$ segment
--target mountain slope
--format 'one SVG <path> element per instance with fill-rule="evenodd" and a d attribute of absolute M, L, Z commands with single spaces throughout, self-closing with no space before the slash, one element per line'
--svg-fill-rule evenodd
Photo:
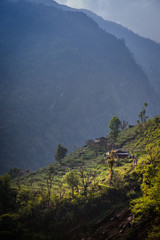
<path fill-rule="evenodd" d="M 3 219 L 12 223 L 12 219 L 18 215 L 17 220 L 14 225 L 17 230 L 17 236 L 21 236 L 21 239 L 26 239 L 27 234 L 32 240 L 36 236 L 43 239 L 83 239 L 87 240 L 104 239 L 147 239 L 147 234 L 152 239 L 158 240 L 159 228 L 160 217 L 159 210 L 159 190 L 155 196 L 152 196 L 152 201 L 148 201 L 148 197 L 159 183 L 159 174 L 157 179 L 160 169 L 159 161 L 160 157 L 159 147 L 160 143 L 160 116 L 138 125 L 133 128 L 129 128 L 119 134 L 117 141 L 121 142 L 122 146 L 132 150 L 138 160 L 138 164 L 134 165 L 134 160 L 130 158 L 122 159 L 114 159 L 114 164 L 112 170 L 112 180 L 111 177 L 111 168 L 109 164 L 109 160 L 103 158 L 106 150 L 101 143 L 89 145 L 75 151 L 62 159 L 62 163 L 53 163 L 46 167 L 35 172 L 28 173 L 24 176 L 19 176 L 11 181 L 17 192 L 18 200 L 13 216 L 8 212 L 7 218 L 3 211 L 0 220 L 0 235 L 4 234 L 7 225 L 3 224 Z M 144 215 L 141 221 L 134 222 L 134 218 L 140 213 Z M 139 211 L 135 212 L 134 205 L 140 202 Z M 6 232 L 14 235 L 14 230 L 10 227 Z M 144 195 L 142 198 L 144 187 L 145 182 L 146 184 Z M 151 228 L 154 223 L 157 228 Z M 21 226 L 21 231 L 18 231 L 18 226 Z M 153 157 L 151 163 L 149 157 Z M 149 190 L 147 195 L 146 193 L 147 187 Z M 137 146 L 131 149 L 130 146 Z M 110 147 L 109 140 L 107 146 Z M 152 209 L 154 214 L 150 214 Z M 144 201 L 144 206 L 141 202 Z M 157 147 L 158 152 L 155 151 Z"/>
<path fill-rule="evenodd" d="M 100 25 L 99 26 L 107 32 L 112 34 L 118 38 L 119 39 L 124 39 L 126 44 L 126 45 L 133 54 L 136 61 L 142 67 L 144 71 L 147 75 L 149 80 L 154 87 L 155 91 L 159 94 L 160 94 L 159 90 L 160 86 L 160 44 L 157 43 L 149 39 L 144 38 L 124 27 L 119 24 L 109 21 L 103 19 L 92 12 L 87 10 L 83 10 L 81 11 L 85 13 L 89 16 L 96 22 Z"/>
<path fill-rule="evenodd" d="M 1 159 L 1 171 L 5 171 L 11 167 L 31 168 L 33 169 L 41 167 L 54 160 L 54 155 L 56 147 L 58 143 L 65 145 L 71 150 L 75 144 L 82 145 L 87 139 L 106 134 L 108 122 L 113 115 L 117 115 L 121 118 L 133 122 L 136 120 L 138 112 L 145 101 L 149 104 L 149 115 L 158 114 L 159 110 L 158 99 L 147 78 L 143 71 L 135 62 L 132 56 L 122 41 L 100 29 L 96 23 L 82 13 L 63 11 L 56 8 L 28 2 L 22 0 L 15 3 L 2 0 L 0 3 L 0 27 L 1 31 L 0 40 L 0 75 L 1 87 L 0 91 L 1 97 L 0 107 L 1 111 L 1 117 L 0 121 L 1 127 L 0 147 Z"/>
<path fill-rule="evenodd" d="M 160 59 L 160 44 L 153 41 L 149 39 L 142 37 L 128 29 L 119 24 L 106 20 L 90 11 L 85 9 L 79 9 L 79 10 L 68 7 L 64 5 L 58 4 L 54 1 L 51 0 L 46 2 L 47 1 L 39 0 L 27 0 L 38 3 L 42 3 L 46 5 L 51 5 L 66 11 L 78 11 L 83 12 L 93 19 L 94 21 L 98 23 L 99 26 L 107 32 L 115 36 L 119 39 L 124 39 L 126 45 L 132 53 L 133 54 L 136 61 L 143 69 L 152 85 L 157 93 L 160 94 L 159 92 L 160 84 L 160 63 L 159 65 Z"/>

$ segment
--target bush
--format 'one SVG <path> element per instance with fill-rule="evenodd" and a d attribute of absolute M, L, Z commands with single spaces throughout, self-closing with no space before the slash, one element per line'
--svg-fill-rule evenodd
<path fill-rule="evenodd" d="M 4 214 L 0 216 L 0 235 L 1 239 L 5 240 L 6 239 L 17 239 L 15 240 L 21 239 L 21 229 L 19 223 L 19 215 L 15 214 Z"/>

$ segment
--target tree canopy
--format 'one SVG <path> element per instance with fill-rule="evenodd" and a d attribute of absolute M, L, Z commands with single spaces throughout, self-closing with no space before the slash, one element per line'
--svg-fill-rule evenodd
<path fill-rule="evenodd" d="M 58 144 L 55 155 L 55 160 L 59 162 L 61 165 L 61 159 L 63 159 L 66 155 L 68 151 L 68 149 L 60 144 Z"/>
<path fill-rule="evenodd" d="M 120 128 L 121 122 L 119 118 L 115 116 L 114 115 L 110 121 L 109 125 L 110 131 L 109 135 L 114 139 L 118 136 L 118 133 Z"/>
<path fill-rule="evenodd" d="M 146 121 L 148 118 L 148 116 L 146 116 L 146 109 L 148 105 L 145 101 L 144 103 L 144 107 L 142 108 L 142 112 L 141 110 L 138 116 L 139 120 L 137 120 L 138 124 L 140 121 L 141 123 L 146 122 Z"/>

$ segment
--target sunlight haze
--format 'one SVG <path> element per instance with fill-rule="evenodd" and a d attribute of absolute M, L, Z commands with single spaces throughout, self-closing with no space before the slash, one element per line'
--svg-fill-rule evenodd
<path fill-rule="evenodd" d="M 58 3 L 67 5 L 74 8 L 81 8 L 88 9 L 103 17 L 104 19 L 116 22 L 128 28 L 142 36 L 149 38 L 157 42 L 160 42 L 160 33 L 159 29 L 160 15 L 160 0 L 137 0 L 133 1 L 129 0 L 76 0 L 57 0 Z"/>

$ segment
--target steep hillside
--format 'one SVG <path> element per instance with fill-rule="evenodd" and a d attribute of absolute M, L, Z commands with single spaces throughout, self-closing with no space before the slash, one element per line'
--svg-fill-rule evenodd
<path fill-rule="evenodd" d="M 97 171 L 98 182 L 102 184 L 107 183 L 109 175 L 109 166 L 106 159 L 104 158 L 104 154 L 112 149 L 113 149 L 113 145 L 108 138 L 108 144 L 96 143 L 92 143 L 76 150 L 66 156 L 62 161 L 61 165 L 57 162 L 52 163 L 44 168 L 42 168 L 34 172 L 29 173 L 24 176 L 22 180 L 22 183 L 27 186 L 32 178 L 34 186 L 36 187 L 42 182 L 46 184 L 46 180 L 51 167 L 54 167 L 55 173 L 54 182 L 55 186 L 63 177 L 68 171 L 72 170 L 76 170 L 79 172 L 81 167 L 88 172 L 91 170 L 92 172 Z M 160 117 L 156 117 L 142 124 L 138 124 L 131 128 L 128 128 L 120 132 L 117 139 L 114 143 L 115 147 L 114 148 L 126 149 L 130 154 L 133 154 L 139 158 L 148 154 L 147 150 L 150 146 L 155 147 L 160 146 Z M 117 159 L 115 163 L 114 169 L 119 172 L 124 173 L 134 168 L 133 159 Z"/>
<path fill-rule="evenodd" d="M 158 117 L 153 118 L 155 119 L 149 120 L 143 124 L 139 124 L 135 126 L 132 128 L 128 128 L 119 134 L 119 136 L 116 142 L 116 143 L 119 147 L 126 148 L 128 151 L 145 152 L 145 147 L 150 144 L 151 144 L 154 146 L 159 145 L 160 143 L 160 137 L 159 139 L 160 131 L 160 118 Z"/>
<path fill-rule="evenodd" d="M 96 22 L 100 25 L 99 26 L 107 32 L 112 34 L 118 38 L 119 39 L 124 39 L 126 45 L 132 53 L 133 54 L 136 61 L 142 67 L 144 71 L 147 75 L 149 80 L 154 87 L 155 91 L 159 94 L 160 84 L 160 44 L 148 39 L 142 37 L 128 29 L 124 27 L 119 24 L 109 21 L 103 19 L 92 12 L 87 10 L 83 10 L 81 11 L 85 13 L 89 16 Z"/>
<path fill-rule="evenodd" d="M 0 40 L 0 79 L 1 85 L 0 92 L 1 96 L 0 101 L 0 123 L 1 127 L 0 146 L 1 172 L 5 171 L 11 167 L 16 167 L 36 169 L 46 165 L 54 160 L 54 155 L 57 144 L 60 143 L 72 150 L 74 144 L 83 145 L 86 139 L 93 138 L 106 134 L 107 130 L 107 124 L 113 115 L 118 115 L 120 119 L 125 119 L 131 122 L 135 121 L 143 103 L 146 102 L 149 104 L 149 115 L 159 114 L 159 99 L 150 85 L 146 76 L 140 67 L 136 64 L 134 59 L 122 41 L 107 33 L 98 27 L 98 25 L 83 13 L 63 11 L 56 8 L 28 2 L 22 0 L 14 2 L 10 2 L 2 0 L 0 3 L 0 27 L 1 31 Z"/>
<path fill-rule="evenodd" d="M 132 53 L 136 61 L 143 69 L 152 85 L 157 93 L 160 94 L 159 90 L 160 86 L 160 68 L 159 64 L 160 60 L 160 44 L 153 41 L 149 39 L 142 37 L 128 29 L 119 24 L 106 20 L 90 11 L 85 9 L 79 9 L 79 10 L 68 7 L 67 6 L 58 4 L 54 1 L 50 0 L 51 1 L 37 0 L 27 0 L 29 1 L 38 3 L 42 3 L 46 5 L 53 6 L 66 11 L 78 11 L 83 12 L 93 19 L 94 21 L 98 23 L 99 26 L 107 32 L 115 36 L 119 39 L 124 39 L 126 45 Z"/>
<path fill-rule="evenodd" d="M 129 148 L 134 154 L 138 160 L 138 164 L 134 164 L 133 159 L 129 157 L 125 159 L 115 159 L 112 168 L 109 159 L 104 158 L 104 154 L 111 146 L 109 140 L 105 146 L 101 142 L 97 143 L 93 142 L 77 150 L 63 158 L 61 164 L 57 163 L 53 163 L 44 168 L 34 172 L 28 172 L 23 177 L 21 171 L 9 184 L 9 175 L 0 176 L 0 191 L 1 195 L 0 204 L 0 235 L 4 240 L 8 236 L 13 239 L 43 239 L 47 240 L 52 239 L 59 240 L 70 239 L 68 240 L 82 239 L 86 240 L 107 239 L 127 240 L 140 239 L 158 240 L 160 230 L 159 225 L 160 221 L 159 206 L 159 193 L 160 153 L 159 149 L 160 143 L 160 117 L 157 117 L 143 124 L 139 124 L 133 128 L 121 132 L 118 137 L 116 144 L 121 142 L 124 148 L 129 143 Z M 130 146 L 136 146 L 133 151 Z M 141 139 L 141 143 L 139 145 L 139 139 Z"/>

